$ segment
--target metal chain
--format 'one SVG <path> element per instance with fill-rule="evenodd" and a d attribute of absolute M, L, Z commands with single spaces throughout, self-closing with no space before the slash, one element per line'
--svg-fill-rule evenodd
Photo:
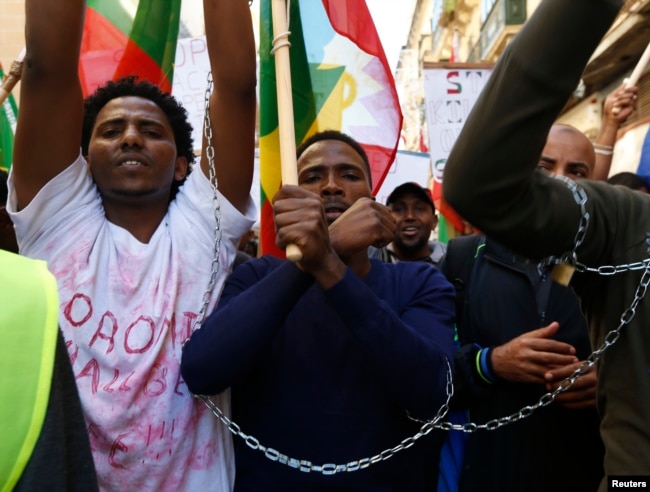
<path fill-rule="evenodd" d="M 586 204 L 588 199 L 585 191 L 575 182 L 563 176 L 555 176 L 555 178 L 563 182 L 572 192 L 575 202 L 580 206 L 581 216 L 579 220 L 578 227 L 574 240 L 574 245 L 572 250 L 559 257 L 551 256 L 541 261 L 539 266 L 549 266 L 561 263 L 568 264 L 575 267 L 577 263 L 577 255 L 576 250 L 582 243 L 586 235 L 589 222 L 590 216 L 586 208 Z"/>
<path fill-rule="evenodd" d="M 531 415 L 535 410 L 548 405 L 554 401 L 558 395 L 570 389 L 577 379 L 585 373 L 598 362 L 604 352 L 619 339 L 621 329 L 632 321 L 639 303 L 645 296 L 650 280 L 650 265 L 648 261 L 631 305 L 621 314 L 619 326 L 607 333 L 601 346 L 593 351 L 585 361 L 553 391 L 545 393 L 535 404 L 524 407 L 517 412 L 501 418 L 491 420 L 482 424 L 477 424 L 472 422 L 461 424 L 454 424 L 450 422 L 437 423 L 436 428 L 444 430 L 456 430 L 466 432 L 473 432 L 479 430 L 494 430 L 527 417 Z"/>
<path fill-rule="evenodd" d="M 595 273 L 604 276 L 609 276 L 628 271 L 637 271 L 646 269 L 650 264 L 650 258 L 644 260 L 627 264 L 615 265 L 605 265 L 598 267 L 589 267 L 579 262 L 576 262 L 576 271 L 581 272 L 586 272 Z"/>
<path fill-rule="evenodd" d="M 209 306 L 216 281 L 217 275 L 220 269 L 219 259 L 220 255 L 220 247 L 222 235 L 221 226 L 221 213 L 220 204 L 218 196 L 218 183 L 216 175 L 214 159 L 215 151 L 212 140 L 213 134 L 210 113 L 210 98 L 213 87 L 212 73 L 208 71 L 207 80 L 207 85 L 205 93 L 204 110 L 205 111 L 203 132 L 206 143 L 206 156 L 208 163 L 209 173 L 208 177 L 213 190 L 213 195 L 212 199 L 214 216 L 215 220 L 213 257 L 211 264 L 211 273 L 207 288 L 203 295 L 203 302 L 196 319 L 193 324 L 192 331 L 198 329 L 204 320 Z"/>
<path fill-rule="evenodd" d="M 449 408 L 449 403 L 454 391 L 451 367 L 449 361 L 447 361 L 446 401 L 438 410 L 436 414 L 431 420 L 425 421 L 415 419 L 406 413 L 409 419 L 422 424 L 418 432 L 404 439 L 394 447 L 386 449 L 373 456 L 351 461 L 344 464 L 327 463 L 320 465 L 314 464 L 308 460 L 293 458 L 275 449 L 261 444 L 258 439 L 243 432 L 240 426 L 226 416 L 220 408 L 207 395 L 196 395 L 229 430 L 234 435 L 242 438 L 247 446 L 263 453 L 265 457 L 271 460 L 303 472 L 313 472 L 325 475 L 331 475 L 342 472 L 351 472 L 367 468 L 371 465 L 387 460 L 397 453 L 410 447 L 419 439 L 429 434 L 446 414 Z"/>
<path fill-rule="evenodd" d="M 220 255 L 220 245 L 222 236 L 221 225 L 221 215 L 220 204 L 218 196 L 218 181 L 216 175 L 214 159 L 215 152 L 212 140 L 213 135 L 210 111 L 210 99 L 213 88 L 212 72 L 210 70 L 207 75 L 207 84 L 204 96 L 204 122 L 203 133 L 206 143 L 206 157 L 208 161 L 209 174 L 208 178 L 213 190 L 212 202 L 215 221 L 213 258 L 211 264 L 211 275 L 206 290 L 203 295 L 203 301 L 197 317 L 192 326 L 192 331 L 198 329 L 204 320 L 211 300 L 218 273 L 220 269 L 219 259 Z M 253 0 L 248 0 L 249 7 L 253 5 Z"/>
<path fill-rule="evenodd" d="M 540 261 L 540 267 L 546 267 L 559 263 L 568 263 L 572 265 L 580 272 L 589 272 L 607 276 L 629 271 L 644 270 L 633 300 L 630 305 L 621 315 L 619 325 L 605 335 L 603 343 L 588 356 L 586 360 L 553 391 L 545 393 L 535 404 L 524 407 L 518 411 L 507 416 L 491 420 L 482 424 L 470 422 L 462 424 L 454 424 L 450 422 L 441 422 L 435 427 L 444 430 L 454 430 L 466 432 L 474 432 L 478 430 L 494 430 L 510 423 L 518 421 L 531 415 L 535 410 L 548 405 L 554 401 L 558 395 L 570 389 L 577 379 L 584 374 L 599 361 L 603 353 L 619 339 L 621 329 L 632 321 L 635 315 L 638 304 L 645 296 L 650 280 L 650 258 L 637 262 L 612 266 L 608 265 L 595 268 L 589 267 L 577 261 L 576 249 L 581 244 L 585 237 L 589 223 L 589 214 L 586 210 L 587 196 L 584 190 L 573 181 L 563 177 L 555 177 L 562 180 L 573 193 L 574 199 L 581 209 L 581 216 L 572 251 L 560 257 L 550 257 Z"/>

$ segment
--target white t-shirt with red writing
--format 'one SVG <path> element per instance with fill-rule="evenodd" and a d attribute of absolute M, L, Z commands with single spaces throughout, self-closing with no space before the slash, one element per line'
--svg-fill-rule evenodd
<path fill-rule="evenodd" d="M 82 402 L 101 488 L 105 490 L 190 491 L 206 490 L 224 492 L 231 491 L 234 476 L 232 438 L 228 431 L 199 400 L 192 398 L 180 376 L 181 345 L 190 334 L 210 279 L 214 249 L 215 220 L 212 186 L 198 167 L 188 177 L 148 244 L 141 243 L 126 230 L 106 220 L 101 200 L 83 158 L 79 157 L 76 162 L 48 183 L 25 209 L 17 212 L 11 177 L 8 209 L 15 224 L 22 255 L 45 260 L 58 282 L 60 301 L 60 323 L 67 344 Z M 219 194 L 221 214 L 220 268 L 213 294 L 212 307 L 234 260 L 237 239 L 253 225 L 256 211 L 252 199 L 245 217 Z M 229 399 L 227 392 L 216 398 L 222 409 L 229 411 Z"/>

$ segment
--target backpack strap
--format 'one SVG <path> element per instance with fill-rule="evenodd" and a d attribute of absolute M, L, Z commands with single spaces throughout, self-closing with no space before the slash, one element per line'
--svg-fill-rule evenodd
<path fill-rule="evenodd" d="M 445 254 L 439 265 L 439 269 L 454 286 L 456 291 L 456 317 L 455 342 L 459 347 L 458 331 L 463 313 L 466 308 L 466 290 L 469 286 L 471 273 L 476 260 L 481 253 L 485 244 L 485 238 L 481 233 L 453 238 L 448 242 Z M 448 432 L 440 452 L 438 490 L 442 492 L 454 492 L 458 489 L 468 434 L 461 432 Z M 456 409 L 452 408 L 447 415 L 448 420 L 455 424 L 464 424 L 469 422 L 468 412 L 461 408 Z M 455 364 L 459 363 L 456 360 L 462 352 L 458 351 L 455 356 Z"/>
<path fill-rule="evenodd" d="M 448 243 L 446 253 L 440 268 L 450 282 L 454 285 L 456 292 L 456 325 L 460 326 L 465 307 L 465 298 L 467 289 L 469 286 L 471 273 L 476 260 L 482 252 L 485 245 L 485 236 L 481 234 L 473 234 L 452 239 Z"/>

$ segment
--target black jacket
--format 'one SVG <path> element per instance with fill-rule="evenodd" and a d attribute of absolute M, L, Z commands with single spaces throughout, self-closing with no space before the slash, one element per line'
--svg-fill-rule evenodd
<path fill-rule="evenodd" d="M 440 269 L 457 288 L 457 329 L 461 347 L 456 356 L 456 385 L 455 406 L 468 407 L 470 421 L 480 424 L 515 413 L 521 408 L 536 403 L 546 391 L 543 385 L 509 383 L 498 379 L 490 384 L 483 380 L 476 370 L 476 354 L 480 348 L 498 346 L 524 333 L 558 320 L 560 327 L 556 339 L 572 344 L 576 349 L 578 358 L 583 361 L 591 352 L 587 324 L 581 312 L 579 301 L 573 290 L 551 281 L 546 270 L 539 271 L 536 264 L 517 257 L 501 245 L 482 236 L 451 239 Z M 603 448 L 598 429 L 599 422 L 596 410 L 568 410 L 554 403 L 536 411 L 530 416 L 496 430 L 480 430 L 471 434 L 467 444 L 460 491 L 556 491 L 595 490 L 602 476 Z M 461 246 L 462 242 L 471 244 L 471 248 Z"/>

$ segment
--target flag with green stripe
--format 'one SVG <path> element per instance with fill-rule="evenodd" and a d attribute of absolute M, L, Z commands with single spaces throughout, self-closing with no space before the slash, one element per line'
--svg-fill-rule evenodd
<path fill-rule="evenodd" d="M 120 1 L 113 0 L 88 0 L 81 51 L 80 66 L 80 74 L 84 95 L 90 94 L 99 86 L 110 80 L 116 80 L 123 76 L 136 75 L 157 85 L 165 92 L 171 92 L 173 75 L 173 67 L 179 30 L 181 0 L 140 0 L 134 12 L 127 11 Z"/>
<path fill-rule="evenodd" d="M 353 137 L 364 147 L 369 157 L 374 193 L 378 190 L 395 157 L 402 123 L 402 115 L 392 74 L 365 0 L 291 0 L 289 9 L 290 57 L 296 147 L 314 133 L 329 129 L 339 130 Z M 262 0 L 260 10 L 260 165 L 261 199 L 260 240 L 262 254 L 284 255 L 276 246 L 271 201 L 281 184 L 280 155 L 278 132 L 278 114 L 274 57 L 270 54 L 273 40 L 271 0 Z"/>
<path fill-rule="evenodd" d="M 11 167 L 13 156 L 14 137 L 18 111 L 15 99 L 11 93 L 3 102 L 0 114 L 0 166 L 6 170 Z M 0 81 L 4 80 L 4 71 L 0 63 Z"/>

